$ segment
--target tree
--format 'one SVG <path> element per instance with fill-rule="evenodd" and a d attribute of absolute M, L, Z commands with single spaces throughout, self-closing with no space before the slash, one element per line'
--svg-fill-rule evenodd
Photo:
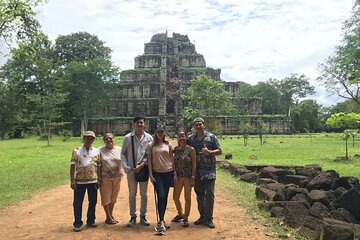
<path fill-rule="evenodd" d="M 337 46 L 333 55 L 328 57 L 325 63 L 320 64 L 319 69 L 322 75 L 317 79 L 323 83 L 325 87 L 331 94 L 335 94 L 346 99 L 350 99 L 360 105 L 359 91 L 360 93 L 360 59 L 359 61 L 360 50 L 359 46 L 360 42 L 360 1 L 356 0 L 354 5 L 352 15 L 349 20 L 345 21 L 343 26 L 344 36 L 340 45 Z"/>
<path fill-rule="evenodd" d="M 266 81 L 268 82 L 259 82 L 255 85 L 254 86 L 254 92 L 252 96 L 256 97 L 260 97 L 263 99 L 262 104 L 262 112 L 265 114 L 278 114 L 281 112 L 281 108 L 279 104 L 280 97 L 280 93 L 272 83 L 271 81 Z"/>
<path fill-rule="evenodd" d="M 31 36 L 28 42 L 20 43 L 18 48 L 12 50 L 12 59 L 9 63 L 9 67 L 17 70 L 9 74 L 9 82 L 18 92 L 19 97 L 22 98 L 22 102 L 26 107 L 26 114 L 35 125 L 36 123 L 40 136 L 46 136 L 48 141 L 48 145 L 50 145 L 51 130 L 57 121 L 61 119 L 62 105 L 67 98 L 67 93 L 63 91 L 65 82 L 57 77 L 53 62 L 53 48 L 52 43 L 48 40 L 47 36 L 42 33 L 36 33 Z"/>
<path fill-rule="evenodd" d="M 188 90 L 189 94 L 187 95 L 183 95 L 182 98 L 187 102 L 187 106 L 184 109 L 183 115 L 187 118 L 192 119 L 200 116 L 206 119 L 207 124 L 206 124 L 210 131 L 217 131 L 216 118 L 220 116 L 231 112 L 233 106 L 226 90 L 223 82 L 211 79 L 204 75 L 200 75 L 191 81 L 191 85 Z"/>
<path fill-rule="evenodd" d="M 58 72 L 59 76 L 69 82 L 67 89 L 69 93 L 69 99 L 66 105 L 66 119 L 71 122 L 74 117 L 80 118 L 82 131 L 87 130 L 88 122 L 90 117 L 96 117 L 102 114 L 108 116 L 110 105 L 113 104 L 112 97 L 114 93 L 119 91 L 118 85 L 119 75 L 119 69 L 111 64 L 111 49 L 95 35 L 90 34 L 86 32 L 79 32 L 66 35 L 60 36 L 55 40 L 54 61 L 59 68 Z"/>
<path fill-rule="evenodd" d="M 4 43 L 10 48 L 16 40 L 26 40 L 30 36 L 36 32 L 37 32 L 40 26 L 38 22 L 35 17 L 36 15 L 35 8 L 39 6 L 43 1 L 41 0 L 2 0 L 0 3 L 0 47 L 4 47 Z"/>
<path fill-rule="evenodd" d="M 84 64 L 89 61 L 95 59 L 100 59 L 111 60 L 111 49 L 105 45 L 105 43 L 96 36 L 86 32 L 79 32 L 67 35 L 59 36 L 55 41 L 55 51 L 54 49 L 55 57 L 55 61 L 61 65 L 70 63 L 74 61 L 79 63 Z"/>
<path fill-rule="evenodd" d="M 291 126 L 294 132 L 315 132 L 321 128 L 321 120 L 320 111 L 321 107 L 316 101 L 311 99 L 307 99 L 302 101 L 301 102 L 294 105 L 291 112 Z"/>
<path fill-rule="evenodd" d="M 241 130 L 243 135 L 244 146 L 247 146 L 248 140 L 250 134 L 251 126 L 249 123 L 245 123 L 241 126 Z"/>
<path fill-rule="evenodd" d="M 281 80 L 270 80 L 269 82 L 274 85 L 277 90 L 280 94 L 279 103 L 280 109 L 280 113 L 284 114 L 288 114 L 291 106 L 299 100 L 299 98 L 303 98 L 310 94 L 315 94 L 314 87 L 309 84 L 309 78 L 302 74 L 301 75 L 297 74 L 291 74 L 290 76 L 285 78 Z"/>
<path fill-rule="evenodd" d="M 359 127 L 360 123 L 360 114 L 354 113 L 335 113 L 337 114 L 332 114 L 330 118 L 327 119 L 326 124 L 332 127 L 337 128 L 346 128 L 343 133 L 341 137 L 345 141 L 346 153 L 346 160 L 348 160 L 349 159 L 348 154 L 348 141 L 349 137 L 353 136 L 354 138 L 356 129 Z"/>
<path fill-rule="evenodd" d="M 0 139 L 4 139 L 5 135 L 10 132 L 19 120 L 20 119 L 19 114 L 19 113 L 16 102 L 16 96 L 12 90 L 11 92 L 11 90 L 6 82 L 2 81 L 0 81 L 0 133 Z"/>
<path fill-rule="evenodd" d="M 112 102 L 111 96 L 112 92 L 117 90 L 117 82 L 119 78 L 119 69 L 113 66 L 109 60 L 99 58 L 90 60 L 85 64 L 74 61 L 69 64 L 65 69 L 65 74 L 64 78 L 69 82 L 67 90 L 69 92 L 68 111 L 72 114 L 69 116 L 81 118 L 81 123 L 82 130 L 87 130 L 89 118 L 103 115 L 108 113 L 108 109 Z"/>

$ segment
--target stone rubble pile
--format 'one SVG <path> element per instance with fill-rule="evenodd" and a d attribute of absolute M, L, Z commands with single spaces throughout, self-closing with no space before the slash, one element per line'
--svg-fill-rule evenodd
<path fill-rule="evenodd" d="M 218 161 L 219 167 L 230 171 L 233 175 L 238 176 L 244 181 L 258 184 L 255 193 L 257 198 L 265 200 L 258 206 L 269 211 L 272 217 L 284 217 L 284 223 L 294 228 L 298 229 L 300 234 L 311 239 L 322 240 L 328 240 L 337 239 L 348 240 L 360 239 L 360 184 L 357 178 L 350 176 L 340 176 L 336 171 L 332 170 L 323 171 L 319 165 L 294 166 L 245 165 L 233 164 L 226 161 Z"/>

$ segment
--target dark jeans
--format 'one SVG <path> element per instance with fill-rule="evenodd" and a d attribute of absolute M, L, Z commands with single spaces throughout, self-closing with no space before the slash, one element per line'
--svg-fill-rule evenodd
<path fill-rule="evenodd" d="M 169 172 L 163 173 L 153 172 L 153 176 L 156 182 L 154 184 L 157 195 L 158 200 L 158 204 L 157 204 L 159 216 L 160 221 L 164 221 L 165 209 L 166 211 L 168 196 L 170 186 L 173 180 L 173 170 Z"/>
<path fill-rule="evenodd" d="M 82 226 L 83 223 L 82 218 L 82 207 L 85 194 L 86 189 L 87 190 L 88 196 L 88 201 L 89 201 L 87 213 L 87 224 L 95 223 L 95 209 L 97 201 L 97 185 L 96 183 L 92 183 L 90 184 L 76 184 L 76 187 L 74 191 L 74 199 L 73 203 L 74 213 L 74 218 L 75 220 L 73 224 L 74 227 L 78 227 Z"/>
<path fill-rule="evenodd" d="M 213 216 L 214 200 L 215 199 L 214 195 L 215 183 L 215 179 L 210 179 L 200 180 L 196 179 L 195 184 L 195 192 L 197 196 L 198 210 L 200 214 L 201 217 L 207 220 L 212 220 Z"/>

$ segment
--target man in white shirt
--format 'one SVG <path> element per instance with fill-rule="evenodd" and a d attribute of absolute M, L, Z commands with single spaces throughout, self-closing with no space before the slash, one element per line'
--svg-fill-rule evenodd
<path fill-rule="evenodd" d="M 81 231 L 82 221 L 82 208 L 85 192 L 88 191 L 88 200 L 89 202 L 87 214 L 87 227 L 98 227 L 95 223 L 95 211 L 97 200 L 97 191 L 99 184 L 99 177 L 98 179 L 101 164 L 99 157 L 100 152 L 98 148 L 94 148 L 91 146 L 95 139 L 95 133 L 91 131 L 86 131 L 83 136 L 84 144 L 81 148 L 78 147 L 73 150 L 71 161 L 70 173 L 71 187 L 74 191 L 74 202 L 73 200 L 74 218 L 73 229 L 77 232 Z"/>
<path fill-rule="evenodd" d="M 127 174 L 128 185 L 129 191 L 129 202 L 130 214 L 131 218 L 127 225 L 128 227 L 132 227 L 135 225 L 137 216 L 136 205 L 136 200 L 138 185 L 140 189 L 141 202 L 140 211 L 140 223 L 145 226 L 149 226 L 150 224 L 146 218 L 147 208 L 147 201 L 148 197 L 147 193 L 148 185 L 148 180 L 143 182 L 139 182 L 135 181 L 135 173 L 138 173 L 143 167 L 147 167 L 147 159 L 146 150 L 149 143 L 153 141 L 153 137 L 151 135 L 144 131 L 145 125 L 145 116 L 136 116 L 133 120 L 133 125 L 134 131 L 124 136 L 121 153 L 121 157 L 123 164 L 124 169 Z M 135 160 L 133 157 L 133 152 L 132 147 L 134 150 Z"/>

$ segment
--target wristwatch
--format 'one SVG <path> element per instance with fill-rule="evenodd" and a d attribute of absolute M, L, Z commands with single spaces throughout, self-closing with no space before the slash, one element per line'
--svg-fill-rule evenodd
<path fill-rule="evenodd" d="M 213 151 L 211 149 L 210 153 L 210 156 L 213 156 Z"/>

